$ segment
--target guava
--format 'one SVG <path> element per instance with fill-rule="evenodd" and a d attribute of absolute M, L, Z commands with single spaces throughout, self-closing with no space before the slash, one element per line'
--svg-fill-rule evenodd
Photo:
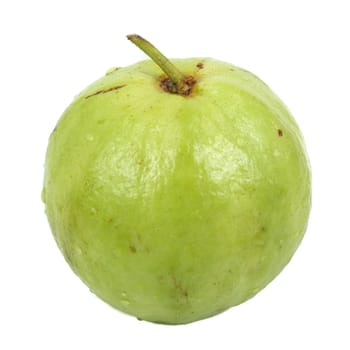
<path fill-rule="evenodd" d="M 168 59 L 146 40 L 137 35 L 129 35 L 129 39 L 152 58 L 126 67 L 112 70 L 81 92 L 65 111 L 50 136 L 46 157 L 44 183 L 42 196 L 53 235 L 69 266 L 97 296 L 117 309 L 143 320 L 168 324 L 183 324 L 209 317 L 251 298 L 275 278 L 290 260 L 301 241 L 306 230 L 311 204 L 311 172 L 302 134 L 288 109 L 268 86 L 252 73 L 233 65 L 210 58 Z"/>

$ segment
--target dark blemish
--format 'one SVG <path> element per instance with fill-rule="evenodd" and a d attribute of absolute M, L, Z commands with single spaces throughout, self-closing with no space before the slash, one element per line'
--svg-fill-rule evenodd
<path fill-rule="evenodd" d="M 106 73 L 106 75 L 107 75 L 111 74 L 120 69 L 122 68 L 120 67 L 112 67 L 114 68 L 110 68 Z"/>
<path fill-rule="evenodd" d="M 263 225 L 261 228 L 261 231 L 265 231 L 265 227 Z"/>
<path fill-rule="evenodd" d="M 183 81 L 183 87 L 181 92 L 177 91 L 177 88 L 175 84 L 167 77 L 161 79 L 160 83 L 160 87 L 161 87 L 163 91 L 170 93 L 177 94 L 184 96 L 188 96 L 191 94 L 193 86 L 195 85 L 196 81 L 194 77 L 192 76 L 186 76 Z"/>
<path fill-rule="evenodd" d="M 192 76 L 186 76 L 184 80 L 184 84 L 189 88 L 187 90 L 183 92 L 183 94 L 188 95 L 191 93 L 192 89 L 193 86 L 196 82 L 195 78 Z"/>
<path fill-rule="evenodd" d="M 188 293 L 187 289 L 184 288 L 180 282 L 179 284 L 179 282 L 173 274 L 172 277 L 175 289 L 179 291 L 181 294 L 187 298 L 188 298 Z"/>
<path fill-rule="evenodd" d="M 204 64 L 200 62 L 201 63 L 199 63 L 195 66 L 200 69 L 203 69 L 204 68 Z"/>
<path fill-rule="evenodd" d="M 85 99 L 101 94 L 108 93 L 108 92 L 120 89 L 126 86 L 125 83 L 124 85 L 120 85 L 113 87 L 112 87 L 108 89 L 103 89 L 96 92 L 85 97 Z"/>
<path fill-rule="evenodd" d="M 129 246 L 129 250 L 133 253 L 136 253 L 137 250 L 136 250 L 135 246 Z"/>
<path fill-rule="evenodd" d="M 278 129 L 277 132 L 278 130 L 278 136 L 281 137 L 283 136 L 283 132 L 282 129 Z"/>
<path fill-rule="evenodd" d="M 144 320 L 138 317 L 137 318 L 138 321 L 142 321 Z"/>
<path fill-rule="evenodd" d="M 160 82 L 160 86 L 165 92 L 176 93 L 177 93 L 176 89 L 176 85 L 169 79 L 171 78 L 165 77 Z"/>
<path fill-rule="evenodd" d="M 230 68 L 230 71 L 236 71 L 236 69 L 232 68 Z"/>

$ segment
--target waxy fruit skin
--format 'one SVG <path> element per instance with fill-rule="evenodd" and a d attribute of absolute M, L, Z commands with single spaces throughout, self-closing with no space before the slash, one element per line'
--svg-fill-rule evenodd
<path fill-rule="evenodd" d="M 208 58 L 172 59 L 180 71 L 195 78 L 196 82 L 189 96 L 169 93 L 162 89 L 160 82 L 166 76 L 150 59 L 121 69 L 113 69 L 78 95 L 64 113 L 50 137 L 46 158 L 43 194 L 48 219 L 57 244 L 73 270 L 95 294 L 115 308 L 144 320 L 170 324 L 186 323 L 209 317 L 250 298 L 267 285 L 288 263 L 302 239 L 307 226 L 311 203 L 311 172 L 302 136 L 295 121 L 285 106 L 266 84 L 250 72 L 229 64 Z"/>

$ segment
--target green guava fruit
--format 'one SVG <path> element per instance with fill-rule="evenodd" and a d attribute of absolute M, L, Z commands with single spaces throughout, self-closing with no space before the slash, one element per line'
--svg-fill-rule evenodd
<path fill-rule="evenodd" d="M 152 58 L 124 68 L 114 69 L 80 93 L 66 110 L 50 136 L 46 157 L 44 183 L 42 195 L 51 229 L 59 247 L 71 268 L 98 297 L 119 310 L 144 320 L 168 324 L 188 323 L 211 316 L 249 299 L 274 279 L 289 261 L 301 241 L 307 226 L 311 203 L 311 173 L 302 135 L 295 121 L 281 100 L 255 75 L 233 65 L 209 58 L 167 59 L 151 44 L 139 36 L 130 34 L 129 39 Z"/>

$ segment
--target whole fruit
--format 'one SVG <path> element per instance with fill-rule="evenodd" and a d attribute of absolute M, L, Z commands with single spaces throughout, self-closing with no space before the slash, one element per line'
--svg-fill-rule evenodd
<path fill-rule="evenodd" d="M 247 300 L 267 285 L 290 260 L 305 232 L 311 204 L 311 180 L 309 164 L 300 130 L 288 110 L 271 89 L 252 73 L 227 63 L 207 58 L 174 59 L 170 61 L 148 42 L 136 34 L 127 37 L 152 58 L 127 67 L 112 70 L 78 95 L 62 116 L 50 137 L 46 158 L 43 197 L 50 226 L 59 247 L 74 272 L 102 299 L 119 310 L 149 321 L 172 324 L 186 323 L 208 317 Z"/>

